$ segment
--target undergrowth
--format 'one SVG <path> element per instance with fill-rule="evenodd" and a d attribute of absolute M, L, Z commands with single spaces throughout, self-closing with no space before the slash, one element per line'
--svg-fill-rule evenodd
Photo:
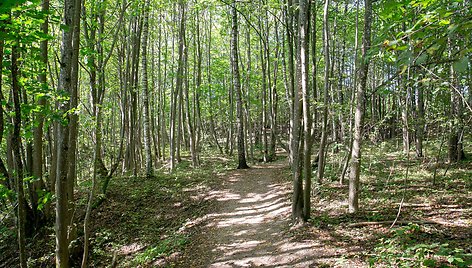
<path fill-rule="evenodd" d="M 353 259 L 372 267 L 472 267 L 472 248 L 470 242 L 472 235 L 472 174 L 472 157 L 469 153 L 467 160 L 451 164 L 447 162 L 447 150 L 439 151 L 439 141 L 431 139 L 426 142 L 424 149 L 425 157 L 417 158 L 413 150 L 408 156 L 402 152 L 401 143 L 394 140 L 380 143 L 366 142 L 363 146 L 363 152 L 361 165 L 360 210 L 357 214 L 348 214 L 348 173 L 343 186 L 338 183 L 345 157 L 346 151 L 329 150 L 325 178 L 326 182 L 319 186 L 313 198 L 313 213 L 310 221 L 314 240 L 320 240 L 320 235 L 326 237 L 326 246 L 336 249 L 350 249 L 336 257 L 338 260 Z M 401 203 L 402 205 L 397 224 L 389 229 L 396 217 Z M 468 153 L 472 152 L 472 146 L 469 141 L 464 149 Z"/>
<path fill-rule="evenodd" d="M 389 267 L 469 267 L 472 263 L 472 253 L 465 253 L 464 249 L 452 247 L 447 243 L 429 243 L 421 242 L 418 238 L 425 235 L 420 225 L 414 224 L 408 225 L 392 230 L 388 236 L 380 239 L 374 250 L 374 256 L 369 258 L 369 263 L 371 267 L 377 267 L 380 265 L 386 265 Z"/>

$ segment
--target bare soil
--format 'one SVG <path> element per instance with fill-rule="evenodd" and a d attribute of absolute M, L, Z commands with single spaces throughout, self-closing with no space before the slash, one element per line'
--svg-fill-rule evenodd
<path fill-rule="evenodd" d="M 355 251 L 359 248 L 343 248 L 339 249 L 335 246 L 329 246 L 324 239 L 315 240 L 307 237 L 310 228 L 306 226 L 292 227 L 290 217 L 291 211 L 289 173 L 286 160 L 280 160 L 273 163 L 257 165 L 245 170 L 234 170 L 221 177 L 223 181 L 219 189 L 211 191 L 208 198 L 215 200 L 212 213 L 206 216 L 200 232 L 192 238 L 192 242 L 176 265 L 178 267 L 318 267 L 322 265 L 334 264 L 341 256 L 350 250 Z M 343 265 L 351 267 L 363 266 L 358 262 L 351 260 L 344 260 Z"/>

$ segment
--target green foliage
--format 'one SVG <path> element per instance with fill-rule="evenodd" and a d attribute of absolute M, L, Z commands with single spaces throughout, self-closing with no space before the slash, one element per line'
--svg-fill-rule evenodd
<path fill-rule="evenodd" d="M 12 236 L 16 235 L 16 233 L 14 229 L 11 229 L 3 225 L 0 225 L 0 242 L 3 242 L 5 238 L 6 239 Z"/>
<path fill-rule="evenodd" d="M 384 49 L 379 51 L 378 56 L 389 62 L 395 63 L 404 73 L 408 66 L 436 66 L 443 62 L 454 61 L 453 67 L 458 73 L 465 72 L 470 61 L 466 54 L 471 52 L 464 37 L 470 32 L 472 25 L 470 21 L 470 8 L 461 1 L 432 0 L 416 1 L 387 0 L 378 6 L 381 32 L 377 37 L 377 43 L 381 43 Z"/>
<path fill-rule="evenodd" d="M 5 200 L 9 198 L 14 195 L 14 192 L 6 187 L 2 184 L 0 182 L 0 200 Z M 0 180 L 4 180 L 5 179 L 0 179 Z"/>
<path fill-rule="evenodd" d="M 38 202 L 38 206 L 37 209 L 42 211 L 46 204 L 51 203 L 53 199 L 53 194 L 50 192 L 43 189 L 39 189 L 37 192 L 39 198 Z"/>
<path fill-rule="evenodd" d="M 167 256 L 179 249 L 180 249 L 188 243 L 188 238 L 183 235 L 177 234 L 170 237 L 163 239 L 153 246 L 148 247 L 145 251 L 139 254 L 134 258 L 133 263 L 136 264 L 145 264 L 153 261 L 160 257 Z"/>
<path fill-rule="evenodd" d="M 418 237 L 422 235 L 421 227 L 416 224 L 409 224 L 409 225 L 392 230 L 388 238 L 383 238 L 379 244 L 374 248 L 375 256 L 369 259 L 370 266 L 374 267 L 380 264 L 385 264 L 389 266 L 402 267 L 447 267 L 451 265 L 455 267 L 469 267 L 472 263 L 472 254 L 465 253 L 463 249 L 452 248 L 446 243 L 426 243 L 417 241 Z"/>

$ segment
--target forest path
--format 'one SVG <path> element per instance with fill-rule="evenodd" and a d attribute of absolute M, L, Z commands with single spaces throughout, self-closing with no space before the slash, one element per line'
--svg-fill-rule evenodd
<path fill-rule="evenodd" d="M 280 160 L 273 163 L 257 165 L 245 170 L 236 170 L 229 172 L 222 178 L 223 182 L 220 188 L 211 192 L 209 198 L 215 200 L 216 205 L 212 209 L 213 213 L 208 215 L 202 231 L 194 238 L 179 267 L 306 267 L 317 264 L 315 260 L 324 256 L 323 251 L 312 241 L 295 242 L 290 236 L 290 214 L 291 210 L 290 197 L 290 184 L 287 178 L 287 160 Z"/>

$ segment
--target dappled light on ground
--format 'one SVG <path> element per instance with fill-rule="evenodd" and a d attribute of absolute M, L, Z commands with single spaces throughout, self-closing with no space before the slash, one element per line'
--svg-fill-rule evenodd
<path fill-rule="evenodd" d="M 233 170 L 220 176 L 218 186 L 208 192 L 205 198 L 212 205 L 209 213 L 199 220 L 200 231 L 193 238 L 194 242 L 178 267 L 366 267 L 371 263 L 376 267 L 395 267 L 395 261 L 391 262 L 387 258 L 392 254 L 401 261 L 410 260 L 402 257 L 405 252 L 425 245 L 433 250 L 446 249 L 451 255 L 463 248 L 466 255 L 470 252 L 471 214 L 470 184 L 464 178 L 464 174 L 455 175 L 451 170 L 446 178 L 443 172 L 434 187 L 418 164 L 414 165 L 398 160 L 371 161 L 366 155 L 366 171 L 362 179 L 364 189 L 359 214 L 349 214 L 347 210 L 348 185 L 339 185 L 337 177 L 333 175 L 336 169 L 331 166 L 323 187 L 315 189 L 312 199 L 312 214 L 308 224 L 301 226 L 291 226 L 291 184 L 290 171 L 285 161 L 257 165 L 247 170 Z M 389 228 L 396 216 L 403 196 L 405 197 L 398 220 L 393 228 Z M 445 262 L 446 258 L 436 255 L 432 257 L 439 262 Z M 409 167 L 409 178 L 405 183 L 404 174 Z M 398 235 L 405 231 L 412 236 Z M 418 267 L 421 265 L 412 265 L 404 267 Z M 423 263 L 414 259 L 416 264 Z"/>
<path fill-rule="evenodd" d="M 236 170 L 223 177 L 223 187 L 217 190 L 211 191 L 207 198 L 214 200 L 216 209 L 210 214 L 206 216 L 203 235 L 204 249 L 199 249 L 206 252 L 193 252 L 193 259 L 207 254 L 211 256 L 205 261 L 200 262 L 197 266 L 202 267 L 286 267 L 316 267 L 323 263 L 329 263 L 333 265 L 339 262 L 342 254 L 347 254 L 346 250 L 338 250 L 334 247 L 330 247 L 322 243 L 307 239 L 294 239 L 290 218 L 291 209 L 290 200 L 290 186 L 284 178 L 286 165 L 284 161 L 257 166 L 247 170 Z M 358 266 L 354 264 L 350 267 Z"/>

